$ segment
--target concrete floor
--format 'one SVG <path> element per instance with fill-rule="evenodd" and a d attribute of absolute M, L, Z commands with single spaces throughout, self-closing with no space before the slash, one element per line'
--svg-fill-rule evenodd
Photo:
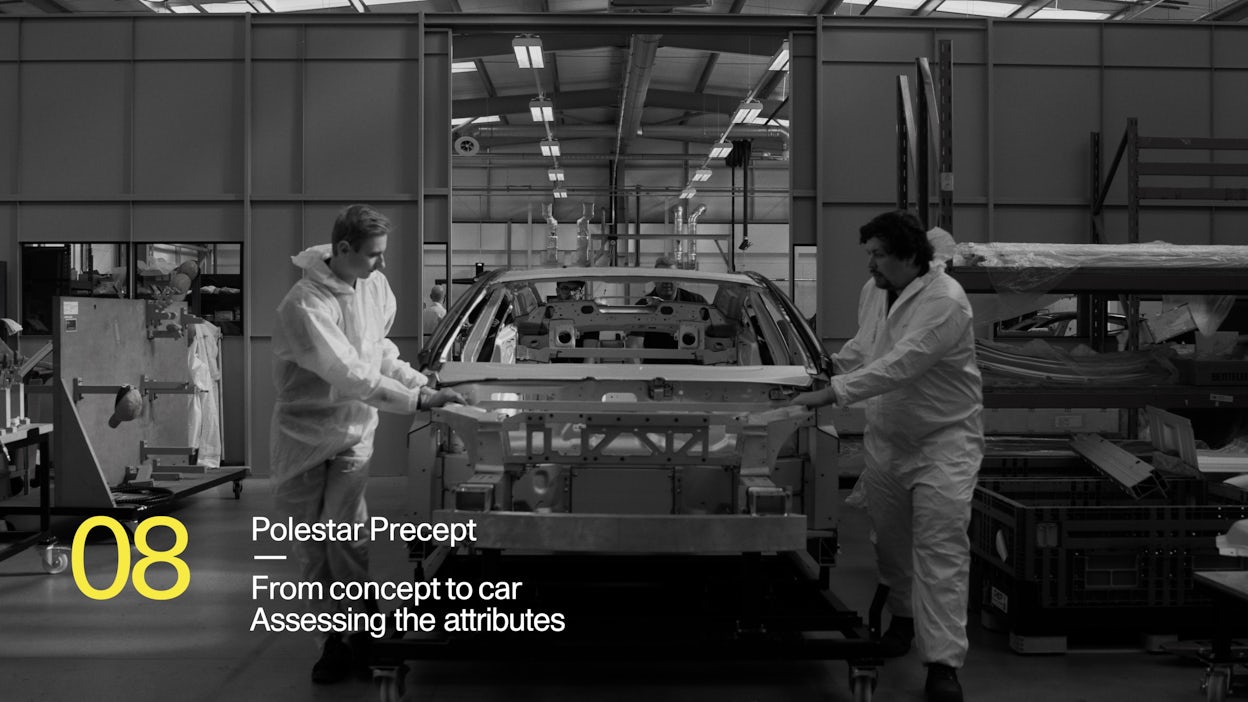
<path fill-rule="evenodd" d="M 46 575 L 33 549 L 0 563 L 0 701 L 45 702 L 50 700 L 228 702 L 307 700 L 375 700 L 378 696 L 370 683 L 353 681 L 329 687 L 311 685 L 308 672 L 318 653 L 306 634 L 249 632 L 256 604 L 250 600 L 251 575 L 265 572 L 276 578 L 296 578 L 292 561 L 254 561 L 255 554 L 276 552 L 250 542 L 250 517 L 267 513 L 270 498 L 265 480 L 248 480 L 240 500 L 235 501 L 227 485 L 189 498 L 171 514 L 185 524 L 191 540 L 183 557 L 193 574 L 188 591 L 172 601 L 146 601 L 129 586 L 114 599 L 99 602 L 81 595 L 70 573 Z M 836 702 L 851 700 L 844 662 L 614 663 L 610 660 L 574 665 L 552 659 L 544 664 L 416 661 L 406 679 L 405 701 L 572 700 L 763 702 L 779 701 Z M 961 676 L 968 700 L 1035 702 L 1193 702 L 1205 698 L 1198 688 L 1204 668 L 1169 655 L 1135 651 L 1129 641 L 1117 649 L 1074 649 L 1065 655 L 1021 656 L 1009 650 L 1005 635 L 972 624 L 970 656 Z M 853 610 L 865 613 L 875 584 L 862 516 L 849 511 L 843 516 L 841 562 L 834 572 L 833 589 Z M 888 662 L 881 670 L 876 701 L 922 702 L 923 670 L 914 654 Z M 411 576 L 403 546 L 384 542 L 373 545 L 374 579 L 401 581 Z M 403 520 L 401 478 L 376 478 L 369 487 L 372 513 Z M 92 584 L 102 589 L 111 578 L 116 560 L 114 543 L 102 540 L 87 545 L 86 566 Z M 153 569 L 152 584 L 161 588 L 173 580 L 158 571 Z"/>

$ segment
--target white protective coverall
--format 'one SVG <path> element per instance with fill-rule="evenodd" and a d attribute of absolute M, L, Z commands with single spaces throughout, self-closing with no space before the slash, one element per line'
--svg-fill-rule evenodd
<path fill-rule="evenodd" d="M 271 466 L 275 503 L 280 516 L 301 523 L 334 522 L 365 523 L 368 518 L 364 495 L 379 409 L 399 413 L 416 412 L 420 388 L 428 379 L 398 358 L 398 348 L 386 337 L 396 316 L 395 297 L 385 277 L 378 271 L 357 280 L 354 288 L 336 276 L 329 267 L 330 245 L 321 245 L 305 250 L 291 259 L 305 273 L 279 304 L 273 337 L 274 377 L 277 394 L 271 429 Z M 367 543 L 362 540 L 354 542 L 326 541 L 296 541 L 292 546 L 305 581 L 333 582 L 367 580 L 368 560 Z M 345 611 L 347 604 L 330 601 L 309 604 L 313 612 Z"/>
<path fill-rule="evenodd" d="M 961 286 L 944 272 L 943 262 L 932 262 L 930 270 L 907 285 L 889 309 L 886 292 L 869 279 L 860 294 L 857 334 L 833 357 L 837 372 L 830 385 L 840 407 L 866 400 L 865 467 L 861 478 L 865 485 L 868 511 L 875 534 L 880 582 L 890 587 L 889 608 L 893 616 L 913 616 L 921 661 L 962 667 L 968 644 L 965 632 L 970 558 L 968 528 L 973 494 L 984 445 L 982 426 L 982 379 L 976 364 L 971 307 Z"/>

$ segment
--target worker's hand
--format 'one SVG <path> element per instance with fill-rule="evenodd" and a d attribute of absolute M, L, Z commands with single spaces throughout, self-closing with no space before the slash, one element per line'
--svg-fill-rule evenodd
<path fill-rule="evenodd" d="M 435 391 L 427 399 L 423 405 L 424 409 L 432 409 L 440 407 L 450 403 L 457 403 L 467 405 L 472 404 L 470 400 L 454 389 L 448 388 L 443 388 Z"/>
<path fill-rule="evenodd" d="M 836 403 L 835 395 L 830 388 L 822 390 L 799 393 L 792 400 L 792 404 L 811 408 L 815 408 Z"/>

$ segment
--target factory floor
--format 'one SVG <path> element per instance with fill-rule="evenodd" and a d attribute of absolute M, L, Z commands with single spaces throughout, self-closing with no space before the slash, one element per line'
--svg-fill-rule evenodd
<path fill-rule="evenodd" d="M 257 561 L 253 555 L 280 552 L 250 542 L 251 517 L 267 513 L 270 499 L 266 480 L 247 480 L 240 500 L 234 500 L 228 485 L 188 498 L 170 514 L 186 525 L 190 542 L 182 557 L 193 575 L 187 592 L 169 601 L 144 600 L 129 585 L 114 599 L 97 601 L 81 595 L 70 572 L 47 575 L 33 549 L 0 562 L 0 701 L 45 702 L 50 700 L 228 702 L 311 700 L 378 700 L 371 683 L 351 681 L 333 686 L 313 686 L 308 675 L 317 653 L 307 634 L 249 632 L 255 608 L 250 589 L 254 573 L 295 580 L 292 561 Z M 406 680 L 405 701 L 580 700 L 763 702 L 787 700 L 838 702 L 851 700 L 844 662 L 752 662 L 692 663 L 669 660 L 640 664 L 603 661 L 572 664 L 552 658 L 544 664 L 417 661 Z M 970 655 L 961 676 L 967 700 L 1035 702 L 1186 702 L 1205 699 L 1198 688 L 1204 668 L 1171 655 L 1145 653 L 1128 640 L 1113 648 L 1073 648 L 1065 655 L 1023 656 L 1010 651 L 1005 634 L 986 630 L 972 618 Z M 842 518 L 840 562 L 833 575 L 833 590 L 854 610 L 865 613 L 875 583 L 863 516 L 847 511 Z M 924 672 L 914 652 L 883 666 L 874 700 L 921 702 Z M 368 490 L 372 514 L 404 520 L 402 478 L 374 478 Z M 373 546 L 374 579 L 401 581 L 411 576 L 403 546 L 382 541 Z M 87 544 L 86 567 L 93 588 L 106 588 L 114 571 L 116 545 L 103 539 Z M 162 579 L 157 567 L 151 576 L 153 587 L 166 587 L 173 578 Z"/>

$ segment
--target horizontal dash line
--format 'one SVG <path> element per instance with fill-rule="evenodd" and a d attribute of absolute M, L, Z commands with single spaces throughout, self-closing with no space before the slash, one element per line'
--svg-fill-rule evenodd
<path fill-rule="evenodd" d="M 283 555 L 255 555 L 252 557 L 256 560 L 283 560 L 287 559 L 287 556 Z"/>

